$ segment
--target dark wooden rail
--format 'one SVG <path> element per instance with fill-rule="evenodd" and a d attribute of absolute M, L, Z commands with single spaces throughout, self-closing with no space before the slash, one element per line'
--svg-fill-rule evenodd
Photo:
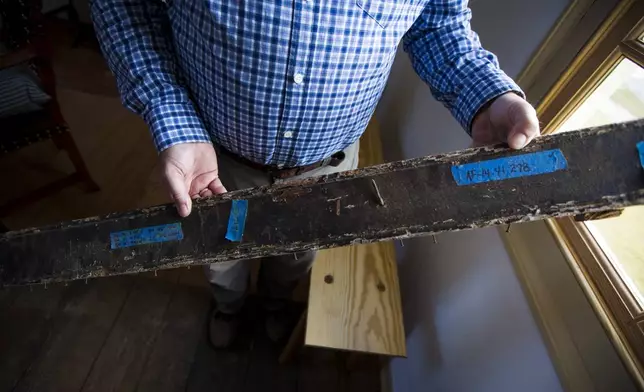
<path fill-rule="evenodd" d="M 6 233 L 0 237 L 0 283 L 7 286 L 81 279 L 280 254 L 311 249 L 325 248 L 509 223 L 611 210 L 644 203 L 644 145 L 638 150 L 637 144 L 644 141 L 644 121 L 636 121 L 540 138 L 522 151 L 514 151 L 501 147 L 477 148 L 447 154 L 391 163 L 302 181 L 238 191 L 196 202 L 190 217 L 180 219 L 171 204 L 124 213 L 67 222 L 53 226 Z"/>

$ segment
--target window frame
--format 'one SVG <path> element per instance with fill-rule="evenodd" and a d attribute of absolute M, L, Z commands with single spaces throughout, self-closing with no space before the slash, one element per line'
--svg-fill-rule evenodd
<path fill-rule="evenodd" d="M 644 68 L 644 43 L 638 39 L 644 34 L 643 14 L 644 5 L 636 0 L 625 0 L 620 3 L 578 55 L 573 62 L 544 97 L 536 108 L 539 118 L 542 123 L 542 134 L 548 134 L 554 132 L 585 100 L 616 66 L 622 58 L 628 58 Z"/>
<path fill-rule="evenodd" d="M 548 220 L 547 225 L 596 312 L 602 321 L 624 363 L 640 384 L 644 374 L 644 311 L 612 263 L 608 258 L 585 225 L 570 218 Z M 625 0 L 620 2 L 537 106 L 537 112 L 542 124 L 542 132 L 546 134 L 554 132 L 589 96 L 618 64 L 622 59 L 627 58 L 644 68 L 644 42 L 640 39 L 644 34 L 644 2 L 637 0 Z"/>

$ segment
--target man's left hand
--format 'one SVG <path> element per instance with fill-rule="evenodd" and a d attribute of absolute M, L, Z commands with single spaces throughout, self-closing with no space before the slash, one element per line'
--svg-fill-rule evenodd
<path fill-rule="evenodd" d="M 526 101 L 521 97 L 514 93 L 509 92 L 502 95 L 493 100 L 488 106 L 480 111 L 476 116 L 472 125 L 472 135 L 474 146 L 480 146 L 501 143 L 507 143 L 512 149 L 520 149 L 527 145 L 531 140 L 540 135 L 540 129 L 535 109 Z"/>

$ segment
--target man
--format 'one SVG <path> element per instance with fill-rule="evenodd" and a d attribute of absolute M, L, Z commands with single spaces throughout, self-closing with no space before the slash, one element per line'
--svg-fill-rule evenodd
<path fill-rule="evenodd" d="M 524 99 L 520 88 L 500 70 L 495 56 L 481 48 L 478 36 L 469 29 L 470 11 L 465 0 L 165 0 L 94 0 L 91 11 L 102 48 L 117 81 L 125 106 L 143 116 L 151 130 L 160 158 L 168 188 L 181 217 L 190 214 L 193 199 L 242 188 L 356 168 L 359 138 L 366 127 L 386 83 L 398 44 L 402 41 L 417 73 L 430 87 L 434 97 L 444 104 L 478 145 L 505 141 L 513 148 L 521 148 L 540 133 L 535 111 Z M 210 336 L 214 346 L 223 347 L 232 343 L 248 282 L 249 266 L 248 261 L 213 264 L 206 271 L 212 288 L 217 310 L 210 319 Z M 299 278 L 310 270 L 313 253 L 274 257 L 262 263 L 259 287 L 268 299 L 267 333 L 276 340 L 287 332 L 280 311 Z"/>

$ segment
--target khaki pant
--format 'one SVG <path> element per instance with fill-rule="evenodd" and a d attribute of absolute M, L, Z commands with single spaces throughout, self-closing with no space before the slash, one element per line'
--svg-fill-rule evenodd
<path fill-rule="evenodd" d="M 309 272 L 315 256 L 315 251 L 301 253 L 262 258 L 258 284 L 259 293 L 276 303 L 281 300 L 289 299 L 299 280 Z M 205 266 L 206 275 L 210 283 L 218 311 L 226 313 L 237 313 L 243 305 L 250 275 L 250 260 L 238 260 L 218 263 Z M 223 154 L 218 154 L 219 171 L 220 177 L 225 187 L 230 191 L 266 185 L 271 183 L 271 176 L 265 172 L 247 166 Z M 274 182 L 285 182 L 355 169 L 358 164 L 359 140 L 344 150 L 345 158 L 338 166 L 325 166 L 286 180 L 277 180 Z"/>

